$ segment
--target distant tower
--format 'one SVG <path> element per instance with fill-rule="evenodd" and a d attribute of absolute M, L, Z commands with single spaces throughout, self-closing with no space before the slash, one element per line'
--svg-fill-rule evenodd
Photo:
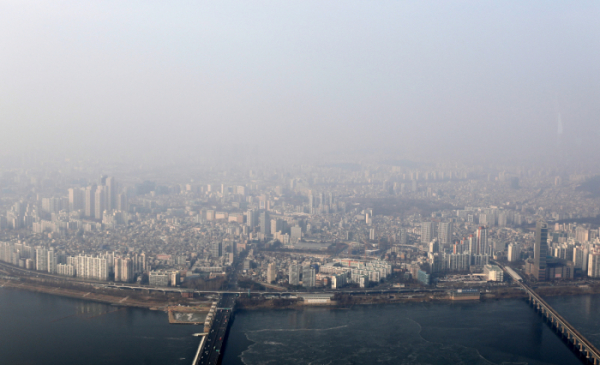
<path fill-rule="evenodd" d="M 547 256 L 548 248 L 547 244 L 548 232 L 548 227 L 546 222 L 541 220 L 537 222 L 536 227 L 534 249 L 534 268 L 533 273 L 537 281 L 545 281 L 546 279 Z"/>

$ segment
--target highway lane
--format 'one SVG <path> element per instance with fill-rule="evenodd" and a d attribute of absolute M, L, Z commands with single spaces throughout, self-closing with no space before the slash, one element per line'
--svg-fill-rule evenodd
<path fill-rule="evenodd" d="M 199 359 L 196 365 L 217 365 L 221 357 L 223 349 L 227 336 L 228 327 L 232 317 L 233 307 L 235 303 L 236 295 L 232 294 L 224 294 L 222 298 L 218 302 L 213 323 L 205 341 L 205 346 Z"/>

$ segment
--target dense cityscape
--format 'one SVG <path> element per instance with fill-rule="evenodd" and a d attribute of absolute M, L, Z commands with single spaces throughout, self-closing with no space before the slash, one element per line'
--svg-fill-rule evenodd
<path fill-rule="evenodd" d="M 585 189 L 596 181 L 591 174 L 566 174 L 553 169 L 531 169 L 496 166 L 426 165 L 421 166 L 341 164 L 258 170 L 207 170 L 201 178 L 141 180 L 129 174 L 118 176 L 82 171 L 76 163 L 69 164 L 70 174 L 38 169 L 16 169 L 2 171 L 2 203 L 0 261 L 25 269 L 83 280 L 134 284 L 154 287 L 165 286 L 210 289 L 225 288 L 224 280 L 240 285 L 232 289 L 290 290 L 315 291 L 330 289 L 420 286 L 486 286 L 490 282 L 504 282 L 502 273 L 492 261 L 505 263 L 533 281 L 562 281 L 600 278 L 600 240 L 596 218 L 600 213 L 598 199 Z M 535 225 L 541 220 L 548 222 L 547 269 L 540 272 L 534 249 Z M 229 276 L 238 260 L 242 268 L 235 278 Z"/>

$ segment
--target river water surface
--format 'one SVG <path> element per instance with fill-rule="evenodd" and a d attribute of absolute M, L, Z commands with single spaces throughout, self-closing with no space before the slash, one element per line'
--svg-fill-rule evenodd
<path fill-rule="evenodd" d="M 223 363 L 228 365 L 289 364 L 482 364 L 582 364 L 578 358 L 521 298 L 471 303 L 423 303 L 358 306 L 348 310 L 310 308 L 303 310 L 240 311 L 236 315 L 224 353 Z M 199 342 L 192 334 L 201 330 L 199 326 L 169 325 L 166 313 L 142 309 L 124 308 L 49 295 L 0 287 L 0 364 L 67 364 L 191 364 Z M 600 295 L 546 298 L 548 302 L 600 348 Z"/>
<path fill-rule="evenodd" d="M 510 299 L 468 303 L 431 303 L 358 306 L 348 310 L 308 309 L 301 311 L 286 310 L 272 311 L 244 311 L 237 313 L 224 356 L 225 364 L 432 364 L 582 364 L 577 357 L 542 320 L 540 316 L 521 299 Z M 596 343 L 600 340 L 600 314 L 596 309 L 600 304 L 600 296 L 580 296 L 576 297 L 555 297 L 547 300 L 554 306 L 583 333 Z"/>

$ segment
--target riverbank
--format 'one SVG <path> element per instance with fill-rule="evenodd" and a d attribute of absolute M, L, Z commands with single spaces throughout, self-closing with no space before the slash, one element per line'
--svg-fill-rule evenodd
<path fill-rule="evenodd" d="M 23 281 L 11 280 L 0 280 L 0 287 L 8 287 L 16 289 L 48 294 L 95 302 L 112 305 L 125 306 L 158 310 L 165 310 L 170 304 L 169 300 L 157 300 L 157 298 L 133 298 L 127 295 L 121 296 L 99 293 L 92 290 L 88 291 L 76 289 L 59 287 L 52 287 Z"/>
<path fill-rule="evenodd" d="M 377 295 L 346 295 L 341 293 L 334 296 L 334 298 L 331 302 L 322 304 L 306 304 L 297 299 L 264 299 L 258 296 L 248 298 L 242 295 L 238 300 L 236 306 L 240 309 L 254 310 L 273 309 L 296 309 L 300 310 L 309 307 L 314 307 L 338 309 L 347 309 L 354 306 L 382 304 L 405 303 L 444 302 L 463 302 L 452 300 L 447 293 L 439 293 L 431 294 L 427 293 L 407 294 Z M 536 292 L 545 297 L 576 296 L 581 295 L 600 294 L 600 285 L 584 285 L 580 286 L 557 287 L 553 286 L 536 288 Z M 503 287 L 493 291 L 481 293 L 480 300 L 468 300 L 469 302 L 488 301 L 508 299 L 512 299 L 527 298 L 526 293 L 518 287 Z"/>
<path fill-rule="evenodd" d="M 200 298 L 184 298 L 174 294 L 154 294 L 103 288 L 92 285 L 79 285 L 69 282 L 58 282 L 42 280 L 36 281 L 31 279 L 21 278 L 14 280 L 0 278 L 0 287 L 4 286 L 19 289 L 119 306 L 124 306 L 167 311 L 169 306 L 196 306 L 203 302 Z M 260 296 L 247 297 L 243 294 L 238 298 L 237 307 L 241 309 L 303 309 L 310 306 L 340 309 L 346 309 L 356 305 L 388 304 L 393 303 L 446 302 L 453 302 L 446 293 L 412 293 L 377 295 L 347 295 L 342 292 L 335 295 L 330 303 L 310 305 L 296 299 L 265 299 Z M 592 284 L 561 286 L 544 286 L 534 289 L 543 297 L 584 295 L 593 294 L 600 294 L 600 284 Z M 526 294 L 519 287 L 500 287 L 494 290 L 482 293 L 480 301 L 504 299 L 526 298 Z"/>

